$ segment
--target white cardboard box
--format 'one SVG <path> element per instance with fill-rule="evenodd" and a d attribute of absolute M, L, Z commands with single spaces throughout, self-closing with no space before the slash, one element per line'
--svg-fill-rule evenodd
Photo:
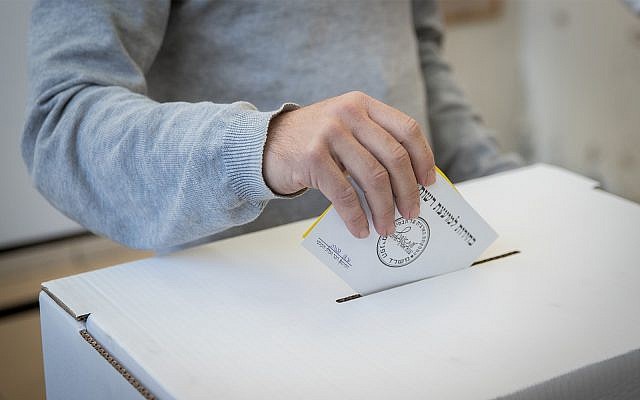
<path fill-rule="evenodd" d="M 486 259 L 518 249 L 520 253 L 486 262 L 470 268 L 340 303 L 335 301 L 353 294 L 347 285 L 300 246 L 300 236 L 310 222 L 304 221 L 203 246 L 164 257 L 158 257 L 44 283 L 40 299 L 47 394 L 49 399 L 116 399 L 159 398 L 163 399 L 334 398 L 357 399 L 465 399 L 640 398 L 640 206 L 596 189 L 595 182 L 554 167 L 539 165 L 458 185 L 464 196 L 501 236 L 482 258 Z"/>

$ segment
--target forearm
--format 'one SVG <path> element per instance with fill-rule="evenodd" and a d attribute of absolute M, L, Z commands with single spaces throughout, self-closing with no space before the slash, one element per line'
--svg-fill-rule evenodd
<path fill-rule="evenodd" d="M 271 113 L 258 112 L 248 103 L 221 105 L 210 103 L 175 103 L 159 104 L 143 96 L 118 87 L 85 86 L 81 89 L 71 88 L 57 95 L 45 105 L 35 105 L 31 108 L 23 142 L 23 153 L 36 187 L 59 209 L 91 230 L 133 247 L 157 249 L 180 244 L 250 221 L 259 215 L 267 200 L 274 196 L 264 183 L 261 173 L 262 150 Z"/>

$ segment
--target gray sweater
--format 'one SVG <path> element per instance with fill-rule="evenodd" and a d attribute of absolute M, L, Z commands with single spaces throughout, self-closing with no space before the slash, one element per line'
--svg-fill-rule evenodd
<path fill-rule="evenodd" d="M 277 199 L 265 184 L 262 174 L 262 155 L 269 122 L 288 101 L 303 105 L 353 90 L 363 91 L 413 116 L 427 132 L 438 165 L 456 182 L 517 166 L 516 158 L 500 154 L 495 144 L 465 102 L 440 54 L 442 28 L 434 1 L 314 0 L 145 1 L 115 0 L 92 1 L 52 0 L 39 2 L 33 9 L 29 47 L 30 96 L 22 146 L 23 155 L 36 188 L 57 208 L 92 231 L 132 247 L 162 249 L 238 234 L 317 215 L 328 205 L 326 199 L 314 189 L 295 199 Z"/>

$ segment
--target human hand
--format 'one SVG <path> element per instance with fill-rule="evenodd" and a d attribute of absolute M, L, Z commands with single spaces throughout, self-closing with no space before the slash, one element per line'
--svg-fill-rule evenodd
<path fill-rule="evenodd" d="M 420 209 L 417 183 L 427 186 L 436 181 L 433 154 L 417 122 L 405 114 L 361 92 L 351 92 L 292 111 L 280 114 L 272 120 L 268 131 L 263 158 L 263 174 L 265 181 L 272 191 L 282 194 L 294 193 L 307 187 L 319 189 L 332 203 L 354 237 L 363 238 L 369 235 L 368 222 L 355 190 L 346 178 L 348 173 L 363 190 L 372 214 L 374 227 L 380 235 L 389 235 L 395 231 L 394 218 L 395 214 L 394 201 L 403 218 L 411 219 L 418 216 Z"/>

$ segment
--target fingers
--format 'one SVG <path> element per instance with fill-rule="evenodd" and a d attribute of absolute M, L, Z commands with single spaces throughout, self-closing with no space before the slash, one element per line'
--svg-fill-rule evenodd
<path fill-rule="evenodd" d="M 347 180 L 344 174 L 327 151 L 320 162 L 321 166 L 316 170 L 318 174 L 316 179 L 317 183 L 316 187 L 331 201 L 337 212 L 353 236 L 360 238 L 365 238 L 369 236 L 369 230 L 367 218 L 361 206 L 359 198 L 354 188 Z"/>
<path fill-rule="evenodd" d="M 418 124 L 407 115 L 362 93 L 352 92 L 301 109 L 297 111 L 302 126 L 294 130 L 286 130 L 287 138 L 295 145 L 290 153 L 291 160 L 295 161 L 291 173 L 293 183 L 318 188 L 331 202 L 349 230 L 354 236 L 362 238 L 369 236 L 369 225 L 356 191 L 345 176 L 349 173 L 362 189 L 370 209 L 375 229 L 381 235 L 389 235 L 395 231 L 395 204 L 403 217 L 410 219 L 418 216 L 420 209 L 417 183 L 428 185 L 436 181 L 433 154 Z"/>
<path fill-rule="evenodd" d="M 370 151 L 373 155 L 386 169 L 389 173 L 392 188 L 395 201 L 399 211 L 404 218 L 411 219 L 415 218 L 419 215 L 420 209 L 416 177 L 412 165 L 410 155 L 402 145 L 392 136 L 378 125 L 371 120 L 365 119 L 358 122 L 354 130 L 354 135 L 359 142 Z"/>
<path fill-rule="evenodd" d="M 434 168 L 435 167 L 433 154 L 429 145 L 417 122 L 404 113 L 377 100 L 367 96 L 365 101 L 369 117 L 393 136 L 405 149 L 409 153 L 413 169 L 418 182 L 424 185 L 430 184 L 430 174 L 435 173 Z"/>
<path fill-rule="evenodd" d="M 389 172 L 376 158 L 351 135 L 342 135 L 336 138 L 333 149 L 336 155 L 348 172 L 358 184 L 363 191 L 372 214 L 373 223 L 376 230 L 379 234 L 385 236 L 391 234 L 395 231 L 395 210 L 391 179 Z M 418 198 L 417 188 L 410 165 L 408 164 L 409 169 L 408 173 L 413 181 L 413 185 L 416 202 Z"/>

